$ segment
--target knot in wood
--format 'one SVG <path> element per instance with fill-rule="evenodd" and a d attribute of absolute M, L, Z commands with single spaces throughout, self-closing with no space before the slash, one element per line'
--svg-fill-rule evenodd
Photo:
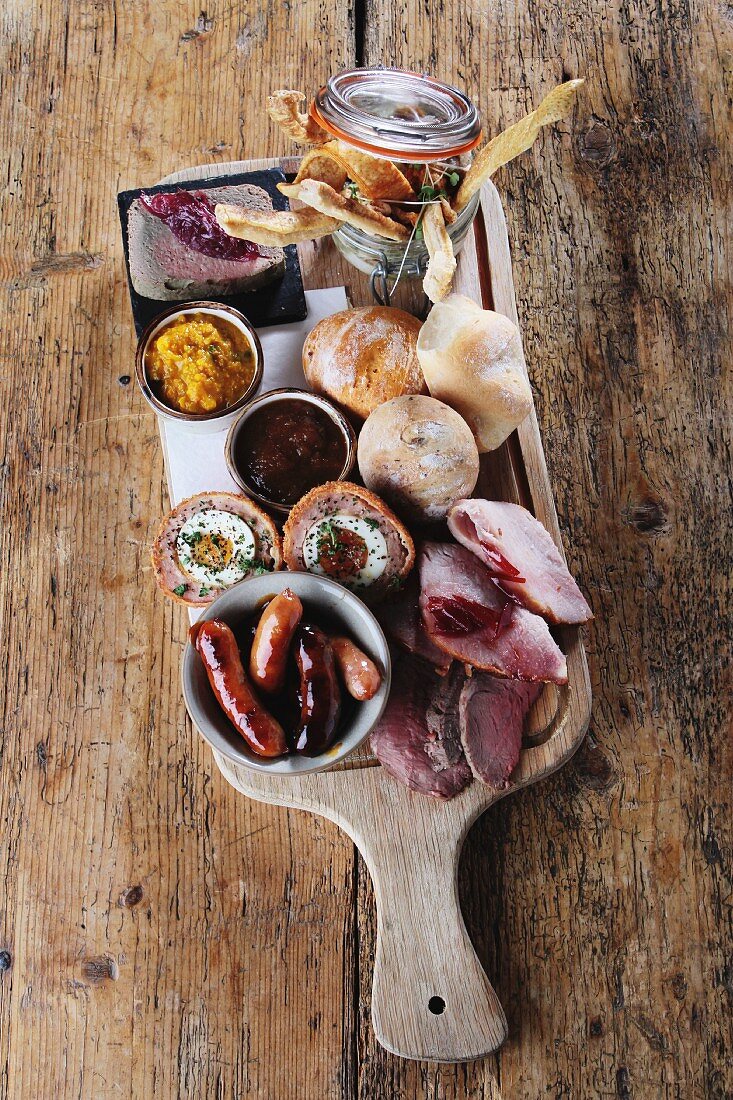
<path fill-rule="evenodd" d="M 606 755 L 601 751 L 589 735 L 574 758 L 573 766 L 577 779 L 584 787 L 599 792 L 608 790 L 616 782 L 617 774 L 613 766 Z"/>
<path fill-rule="evenodd" d="M 630 506 L 627 513 L 627 517 L 629 524 L 641 532 L 647 534 L 658 534 L 668 531 L 670 526 L 667 511 L 663 503 L 651 497 L 646 497 Z"/>
<path fill-rule="evenodd" d="M 129 887 L 122 891 L 118 899 L 118 905 L 127 908 L 132 908 L 139 904 L 143 897 L 144 892 L 142 885 L 139 884 Z"/>
<path fill-rule="evenodd" d="M 0 973 L 9 970 L 12 964 L 12 957 L 9 951 L 3 949 L 0 953 Z"/>
<path fill-rule="evenodd" d="M 98 956 L 92 957 L 85 960 L 82 965 L 82 970 L 85 980 L 92 984 L 98 984 L 108 980 L 116 981 L 119 977 L 119 968 L 115 959 L 111 955 L 106 954 Z"/>
<path fill-rule="evenodd" d="M 601 169 L 606 167 L 616 158 L 616 144 L 612 133 L 607 124 L 598 120 L 591 120 L 580 132 L 578 138 L 578 157 L 587 165 L 595 169 Z"/>

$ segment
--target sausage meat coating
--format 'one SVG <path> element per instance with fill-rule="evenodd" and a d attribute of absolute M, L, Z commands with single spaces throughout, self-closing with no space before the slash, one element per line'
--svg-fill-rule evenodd
<path fill-rule="evenodd" d="M 236 639 L 230 627 L 221 620 L 214 619 L 195 624 L 191 630 L 190 637 L 202 659 L 213 692 L 226 715 L 243 737 L 253 752 L 264 757 L 276 757 L 287 753 L 288 749 L 286 738 L 282 727 L 261 705 L 244 671 Z"/>

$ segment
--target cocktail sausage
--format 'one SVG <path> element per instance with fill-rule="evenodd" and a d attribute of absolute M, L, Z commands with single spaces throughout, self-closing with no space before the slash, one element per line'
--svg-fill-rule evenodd
<path fill-rule="evenodd" d="M 331 642 L 338 669 L 348 693 L 359 702 L 369 700 L 376 694 L 381 684 L 382 677 L 374 662 L 348 637 L 332 637 Z"/>
<path fill-rule="evenodd" d="M 213 692 L 226 715 L 245 740 L 252 751 L 263 757 L 276 757 L 287 753 L 288 749 L 285 733 L 280 725 L 261 705 L 245 673 L 235 637 L 230 627 L 222 621 L 215 619 L 194 624 L 190 632 L 190 638 L 201 657 Z"/>
<path fill-rule="evenodd" d="M 302 616 L 303 610 L 301 601 L 291 589 L 286 588 L 271 601 L 264 610 L 257 626 L 250 654 L 249 669 L 250 676 L 255 686 L 268 694 L 281 692 L 285 681 L 288 655 L 293 636 Z"/>
<path fill-rule="evenodd" d="M 326 749 L 334 739 L 340 715 L 341 699 L 332 646 L 325 633 L 313 625 L 304 623 L 299 628 L 296 634 L 294 652 L 300 679 L 299 690 L 301 709 L 300 722 L 295 735 L 295 751 L 308 754 L 316 754 Z"/>

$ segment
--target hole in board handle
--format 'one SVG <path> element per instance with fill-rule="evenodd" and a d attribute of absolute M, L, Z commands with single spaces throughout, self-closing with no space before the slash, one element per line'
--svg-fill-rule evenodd
<path fill-rule="evenodd" d="M 440 996 L 434 996 L 429 999 L 428 1006 L 431 1013 L 435 1015 L 439 1015 L 443 1013 L 446 1007 L 445 1002 Z"/>

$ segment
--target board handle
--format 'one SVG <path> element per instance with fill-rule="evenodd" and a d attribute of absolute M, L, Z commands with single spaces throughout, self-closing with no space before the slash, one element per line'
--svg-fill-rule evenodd
<path fill-rule="evenodd" d="M 409 834 L 402 838 L 392 835 L 389 842 L 367 852 L 359 842 L 375 884 L 378 925 L 372 1000 L 373 1027 L 380 1043 L 394 1054 L 410 1059 L 459 1062 L 482 1058 L 497 1049 L 507 1036 L 507 1023 L 501 1004 L 477 957 L 466 930 L 458 900 L 457 871 L 461 845 L 448 838 L 436 849 L 434 836 Z"/>

